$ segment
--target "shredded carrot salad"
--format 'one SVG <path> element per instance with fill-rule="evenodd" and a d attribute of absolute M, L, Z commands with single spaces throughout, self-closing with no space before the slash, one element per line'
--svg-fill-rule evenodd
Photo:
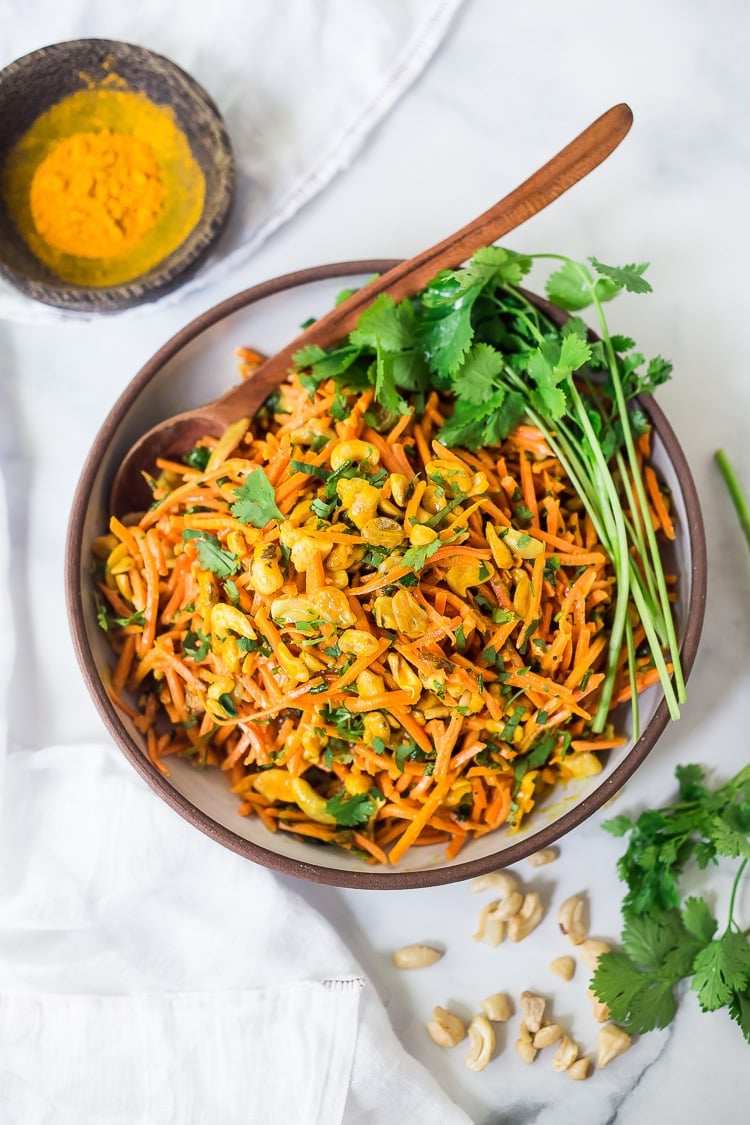
<path fill-rule="evenodd" d="M 252 424 L 241 419 L 218 438 L 201 442 L 184 463 L 160 461 L 152 509 L 131 521 L 110 520 L 110 532 L 95 541 L 101 619 L 117 656 L 109 694 L 146 736 L 149 757 L 164 774 L 173 754 L 224 770 L 239 801 L 239 814 L 258 816 L 266 828 L 345 847 L 375 863 L 397 863 L 413 845 L 447 844 L 447 857 L 456 857 L 464 842 L 508 824 L 516 828 L 553 783 L 599 773 L 602 753 L 627 741 L 611 728 L 596 736 L 589 729 L 606 663 L 614 571 L 572 486 L 538 429 L 520 423 L 501 447 L 474 452 L 444 448 L 433 438 L 450 407 L 433 391 L 420 418 L 412 411 L 383 426 L 370 392 L 347 395 L 328 381 L 311 390 L 294 374 Z M 668 535 L 673 534 L 664 498 L 646 468 L 652 521 Z M 627 700 L 631 691 L 624 646 L 614 702 Z M 636 682 L 639 691 L 655 679 L 648 658 L 640 660 Z M 644 631 L 635 627 L 636 652 Z"/>

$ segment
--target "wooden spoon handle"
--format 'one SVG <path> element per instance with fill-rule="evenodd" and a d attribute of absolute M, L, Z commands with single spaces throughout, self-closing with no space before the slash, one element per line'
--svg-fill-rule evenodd
<path fill-rule="evenodd" d="M 213 405 L 229 418 L 254 411 L 285 377 L 293 365 L 292 357 L 302 346 L 315 345 L 326 348 L 345 337 L 354 327 L 361 312 L 381 293 L 386 292 L 397 302 L 420 291 L 441 269 L 458 267 L 482 246 L 491 244 L 546 207 L 601 163 L 619 144 L 629 131 L 633 118 L 629 107 L 623 102 L 609 109 L 516 189 L 460 230 L 419 255 L 403 262 L 369 283 L 318 320 L 262 365 L 252 378 L 228 391 Z"/>

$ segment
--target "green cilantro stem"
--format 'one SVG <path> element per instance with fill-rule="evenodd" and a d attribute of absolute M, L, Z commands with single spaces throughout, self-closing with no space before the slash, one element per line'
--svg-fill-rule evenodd
<path fill-rule="evenodd" d="M 750 859 L 746 855 L 737 871 L 733 882 L 728 910 L 728 919 L 725 933 L 729 933 L 733 926 L 734 918 L 734 910 L 737 893 L 743 875 Z"/>
<path fill-rule="evenodd" d="M 592 285 L 592 293 L 607 357 L 629 463 L 637 497 L 642 511 L 648 511 L 647 499 L 635 448 L 630 420 L 616 358 L 607 323 L 596 289 Z M 644 525 L 651 556 L 651 568 L 661 600 L 667 636 L 667 643 L 671 653 L 677 700 L 682 704 L 685 700 L 685 684 L 678 644 L 661 557 L 654 529 L 650 521 L 645 518 Z M 667 682 L 662 678 L 663 686 Z"/>
<path fill-rule="evenodd" d="M 745 499 L 734 471 L 724 450 L 718 450 L 715 455 L 716 462 L 727 487 L 738 516 L 740 525 L 748 545 L 750 548 L 750 509 Z"/>

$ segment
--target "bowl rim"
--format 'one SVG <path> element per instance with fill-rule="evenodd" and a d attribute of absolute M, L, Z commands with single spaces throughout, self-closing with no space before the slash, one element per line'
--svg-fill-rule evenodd
<path fill-rule="evenodd" d="M 224 179 L 211 212 L 201 214 L 196 225 L 183 242 L 147 272 L 121 284 L 101 287 L 80 285 L 70 282 L 36 281 L 11 267 L 0 257 L 0 276 L 26 296 L 45 304 L 67 311 L 92 314 L 121 311 L 156 299 L 175 289 L 198 269 L 226 227 L 234 201 L 236 173 L 234 154 L 225 121 L 216 103 L 201 83 L 170 58 L 141 44 L 101 37 L 85 37 L 51 43 L 20 56 L 0 70 L 0 86 L 8 79 L 33 67 L 39 59 L 52 53 L 92 44 L 102 48 L 125 49 L 148 64 L 156 61 L 178 78 L 194 102 L 203 104 L 213 119 L 218 149 L 223 158 Z M 203 227 L 205 228 L 184 256 L 180 256 L 180 248 Z"/>
<path fill-rule="evenodd" d="M 269 296 L 313 282 L 384 272 L 398 263 L 398 259 L 368 259 L 328 264 L 294 271 L 254 285 L 216 304 L 180 329 L 144 365 L 119 396 L 100 429 L 85 462 L 73 499 L 65 547 L 65 595 L 74 648 L 85 682 L 104 723 L 125 757 L 152 789 L 177 813 L 212 839 L 240 855 L 280 873 L 322 884 L 360 889 L 413 889 L 462 881 L 514 863 L 551 844 L 574 829 L 610 800 L 644 761 L 669 721 L 666 699 L 662 698 L 643 733 L 624 759 L 596 789 L 558 819 L 498 853 L 455 864 L 406 872 L 355 871 L 326 867 L 279 854 L 241 836 L 211 818 L 170 785 L 120 723 L 96 669 L 86 635 L 80 568 L 86 546 L 82 541 L 86 507 L 96 473 L 118 426 L 143 389 L 167 362 L 208 329 L 234 313 Z M 705 613 L 707 568 L 705 532 L 696 487 L 683 451 L 661 408 L 649 397 L 645 407 L 679 479 L 686 513 L 686 528 L 691 550 L 690 596 L 681 651 L 684 673 L 687 680 L 695 659 Z"/>

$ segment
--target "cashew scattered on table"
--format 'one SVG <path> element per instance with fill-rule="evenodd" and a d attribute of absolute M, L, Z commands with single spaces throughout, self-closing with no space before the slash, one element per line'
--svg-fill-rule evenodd
<path fill-rule="evenodd" d="M 541 1029 L 546 1003 L 545 998 L 528 990 L 524 990 L 520 997 L 520 1010 L 523 1018 L 522 1029 L 522 1038 L 524 1035 L 524 1026 L 532 1036 Z"/>
<path fill-rule="evenodd" d="M 587 994 L 591 1002 L 594 1017 L 597 1022 L 604 1023 L 609 1020 L 611 1014 L 609 1005 L 601 1001 L 593 990 L 589 987 Z"/>
<path fill-rule="evenodd" d="M 440 1046 L 450 1048 L 455 1046 L 466 1037 L 466 1029 L 463 1019 L 455 1013 L 437 1005 L 433 1011 L 433 1018 L 426 1025 L 428 1032 L 435 1043 Z"/>
<path fill-rule="evenodd" d="M 542 866 L 550 863 L 558 858 L 559 854 L 557 848 L 546 848 L 534 853 L 527 858 L 527 862 L 534 867 Z"/>
<path fill-rule="evenodd" d="M 543 915 L 543 909 L 540 897 L 537 892 L 529 892 L 524 897 L 520 911 L 508 921 L 508 937 L 513 942 L 517 942 L 528 936 L 541 922 Z"/>
<path fill-rule="evenodd" d="M 504 899 L 496 904 L 494 912 L 494 916 L 500 920 L 507 921 L 511 919 L 521 911 L 524 901 L 524 895 L 518 891 L 513 891 Z"/>
<path fill-rule="evenodd" d="M 587 1057 L 582 1057 L 578 1059 L 567 1068 L 567 1074 L 571 1079 L 579 1081 L 588 1079 L 592 1073 L 593 1069 L 593 1064 L 591 1059 Z"/>
<path fill-rule="evenodd" d="M 513 1014 L 512 1007 L 509 997 L 504 993 L 498 992 L 482 1000 L 480 1006 L 485 1016 L 489 1019 L 495 1022 L 507 1022 Z"/>
<path fill-rule="evenodd" d="M 620 1027 L 612 1022 L 601 1028 L 598 1039 L 597 1060 L 599 1068 L 604 1068 L 616 1057 L 626 1051 L 632 1045 L 632 1038 Z"/>
<path fill-rule="evenodd" d="M 527 1064 L 531 1064 L 535 1059 L 539 1051 L 534 1047 L 532 1043 L 519 1038 L 515 1044 L 515 1048 L 522 1061 Z"/>
<path fill-rule="evenodd" d="M 550 971 L 564 980 L 570 981 L 574 975 L 576 964 L 574 958 L 569 956 L 561 956 L 553 960 L 549 966 Z"/>
<path fill-rule="evenodd" d="M 497 894 L 501 901 L 508 897 L 511 893 L 519 891 L 519 885 L 515 875 L 505 871 L 494 871 L 478 877 L 472 880 L 470 884 L 470 890 L 474 893 L 490 890 Z"/>
<path fill-rule="evenodd" d="M 475 1015 L 470 1021 L 468 1029 L 468 1035 L 470 1043 L 470 1050 L 465 1063 L 467 1068 L 474 1071 L 479 1071 L 485 1068 L 489 1061 L 495 1048 L 496 1041 L 494 1029 L 485 1015 Z"/>
<path fill-rule="evenodd" d="M 494 900 L 482 909 L 480 914 L 477 931 L 473 936 L 474 940 L 496 947 L 504 940 L 506 931 L 506 922 L 502 919 L 497 917 L 495 912 L 499 904 Z"/>
<path fill-rule="evenodd" d="M 552 1063 L 553 1069 L 558 1072 L 566 1071 L 578 1059 L 579 1049 L 575 1042 L 568 1036 L 564 1035 L 558 1044 Z"/>
<path fill-rule="evenodd" d="M 585 903 L 581 895 L 575 895 L 568 898 L 561 906 L 558 918 L 560 930 L 575 945 L 579 945 L 587 938 L 587 929 L 585 915 Z"/>
<path fill-rule="evenodd" d="M 443 956 L 442 952 L 432 947 L 421 944 L 415 944 L 398 949 L 393 955 L 393 964 L 400 969 L 417 969 L 427 967 L 435 963 Z"/>
<path fill-rule="evenodd" d="M 538 1049 L 542 1049 L 553 1045 L 559 1042 L 563 1038 L 564 1034 L 563 1028 L 556 1024 L 552 1023 L 545 1023 L 536 1033 L 533 1038 L 533 1046 Z"/>
<path fill-rule="evenodd" d="M 599 957 L 603 954 L 611 951 L 611 946 L 606 942 L 596 939 L 588 938 L 578 945 L 578 951 L 585 964 L 591 969 L 595 969 L 598 963 Z"/>

